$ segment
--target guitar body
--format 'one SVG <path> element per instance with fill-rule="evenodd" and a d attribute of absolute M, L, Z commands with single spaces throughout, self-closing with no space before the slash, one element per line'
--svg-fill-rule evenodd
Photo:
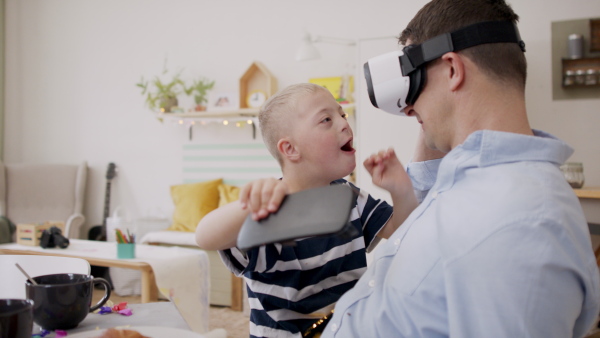
<path fill-rule="evenodd" d="M 109 215 L 110 203 L 111 180 L 116 176 L 116 165 L 111 162 L 108 166 L 106 177 L 107 181 L 106 184 L 103 215 L 102 224 L 94 226 L 89 230 L 88 235 L 88 240 L 106 241 L 106 220 Z M 109 271 L 107 267 L 94 266 L 92 264 L 91 269 L 91 274 L 96 277 L 106 278 L 112 286 L 112 282 L 110 278 Z"/>

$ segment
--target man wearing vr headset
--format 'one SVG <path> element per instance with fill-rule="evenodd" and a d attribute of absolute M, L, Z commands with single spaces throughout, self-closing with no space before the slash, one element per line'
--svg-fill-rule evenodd
<path fill-rule="evenodd" d="M 408 172 L 421 203 L 383 246 L 379 247 L 372 262 L 357 284 L 338 301 L 334 315 L 324 331 L 324 337 L 583 337 L 596 322 L 600 308 L 598 271 L 585 218 L 578 200 L 558 168 L 574 152 L 567 144 L 546 133 L 532 129 L 528 122 L 525 101 L 526 64 L 523 44 L 516 27 L 518 17 L 503 0 L 433 0 L 421 9 L 401 34 L 400 43 L 407 46 L 403 50 L 370 59 L 364 67 L 371 103 L 387 112 L 414 117 L 422 125 L 421 139 Z M 365 165 L 385 165 L 389 154 L 383 152 L 366 160 Z"/>

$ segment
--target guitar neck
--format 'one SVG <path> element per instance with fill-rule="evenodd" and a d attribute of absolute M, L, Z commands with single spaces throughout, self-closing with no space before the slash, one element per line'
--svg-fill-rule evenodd
<path fill-rule="evenodd" d="M 111 182 L 109 179 L 106 184 L 105 194 L 104 205 L 104 210 L 102 222 L 102 227 L 105 232 L 106 226 L 106 220 L 109 216 L 110 210 L 109 212 L 110 206 L 110 198 Z"/>

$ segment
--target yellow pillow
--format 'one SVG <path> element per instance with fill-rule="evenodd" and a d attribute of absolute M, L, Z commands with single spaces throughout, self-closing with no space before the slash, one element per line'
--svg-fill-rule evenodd
<path fill-rule="evenodd" d="M 222 184 L 222 178 L 216 180 L 171 186 L 171 195 L 175 206 L 175 210 L 173 216 L 173 224 L 166 230 L 194 232 L 198 223 L 205 215 L 218 207 L 219 203 L 219 193 L 218 186 Z"/>
<path fill-rule="evenodd" d="M 218 186 L 219 196 L 219 202 L 218 207 L 220 207 L 224 205 L 235 201 L 239 199 L 239 195 L 240 189 L 239 187 L 225 184 L 222 184 Z"/>

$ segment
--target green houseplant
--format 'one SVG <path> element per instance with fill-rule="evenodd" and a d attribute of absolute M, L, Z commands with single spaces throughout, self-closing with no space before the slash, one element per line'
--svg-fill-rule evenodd
<path fill-rule="evenodd" d="M 194 81 L 192 85 L 188 88 L 184 88 L 187 95 L 194 95 L 194 100 L 196 104 L 195 111 L 202 111 L 206 110 L 206 105 L 202 105 L 208 101 L 207 94 L 208 90 L 212 89 L 216 81 L 211 81 L 205 78 L 201 78 Z"/>
<path fill-rule="evenodd" d="M 146 95 L 146 103 L 150 109 L 155 110 L 157 109 L 161 112 L 171 112 L 173 107 L 177 107 L 178 103 L 177 96 L 185 91 L 185 83 L 180 78 L 180 72 L 175 75 L 169 82 L 164 82 L 157 75 L 152 81 L 145 81 L 142 76 L 141 81 L 135 85 L 142 89 L 142 95 Z M 165 74 L 166 70 L 162 72 Z"/>

